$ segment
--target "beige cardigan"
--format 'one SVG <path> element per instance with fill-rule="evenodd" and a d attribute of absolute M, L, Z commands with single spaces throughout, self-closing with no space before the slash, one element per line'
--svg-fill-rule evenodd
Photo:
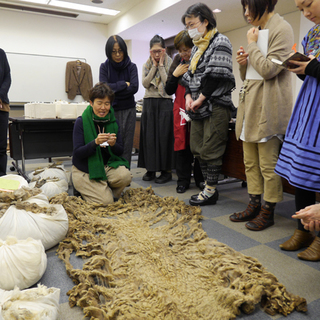
<path fill-rule="evenodd" d="M 145 93 L 144 98 L 172 98 L 172 96 L 165 93 L 165 95 L 161 96 L 159 92 L 157 87 L 154 86 L 151 82 L 155 76 L 155 75 L 159 68 L 159 70 L 161 81 L 165 87 L 167 79 L 168 74 L 167 74 L 164 66 L 160 66 L 156 67 L 153 65 L 147 75 L 145 71 L 147 69 L 146 64 L 146 62 L 143 66 L 142 79 L 142 84 L 146 90 L 145 89 Z M 169 62 L 168 62 L 171 66 L 172 61 L 173 60 L 169 57 L 168 56 Z"/>
<path fill-rule="evenodd" d="M 243 102 L 241 99 L 241 93 L 237 112 L 236 131 L 236 137 L 239 139 L 242 129 L 244 117 L 245 119 L 245 138 L 247 142 L 255 142 L 275 134 L 285 134 L 287 125 L 291 115 L 292 109 L 292 80 L 291 73 L 283 68 L 276 65 L 270 60 L 273 58 L 283 61 L 289 57 L 294 40 L 291 26 L 280 15 L 276 14 L 270 18 L 264 29 L 269 29 L 269 40 L 267 57 L 263 56 L 258 47 L 256 42 L 249 44 L 247 50 L 250 58 L 250 62 L 257 72 L 262 76 L 264 80 L 246 80 L 244 90 L 245 90 Z M 240 66 L 240 72 L 242 80 L 245 80 L 246 66 Z"/>

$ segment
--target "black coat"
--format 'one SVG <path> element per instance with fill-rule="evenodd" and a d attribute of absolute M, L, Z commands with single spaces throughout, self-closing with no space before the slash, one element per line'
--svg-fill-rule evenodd
<path fill-rule="evenodd" d="M 8 92 L 11 84 L 11 80 L 10 69 L 6 54 L 5 53 L 1 48 L 0 51 L 0 100 L 9 105 Z"/>

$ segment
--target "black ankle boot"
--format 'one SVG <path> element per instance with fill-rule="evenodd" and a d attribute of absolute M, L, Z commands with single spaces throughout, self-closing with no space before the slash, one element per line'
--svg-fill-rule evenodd
<path fill-rule="evenodd" d="M 163 171 L 161 171 L 161 175 L 157 178 L 156 177 L 155 182 L 159 184 L 163 184 L 172 180 L 172 176 L 171 172 Z"/>
<path fill-rule="evenodd" d="M 155 172 L 153 171 L 148 171 L 143 175 L 142 180 L 147 181 L 151 181 L 155 179 Z"/>
<path fill-rule="evenodd" d="M 219 197 L 219 194 L 217 189 L 216 188 L 214 193 L 211 197 L 207 197 L 207 196 L 203 194 L 204 198 L 203 200 L 198 199 L 198 194 L 197 196 L 194 200 L 194 198 L 192 198 L 189 200 L 189 204 L 193 206 L 199 206 L 212 205 L 216 204 L 217 201 Z"/>

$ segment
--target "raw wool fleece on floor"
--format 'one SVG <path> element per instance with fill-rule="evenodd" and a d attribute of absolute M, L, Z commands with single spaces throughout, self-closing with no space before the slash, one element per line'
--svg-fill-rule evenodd
<path fill-rule="evenodd" d="M 240 312 L 251 313 L 259 302 L 267 313 L 272 315 L 279 313 L 286 315 L 295 310 L 306 312 L 306 300 L 287 292 L 285 287 L 255 259 L 244 255 L 221 243 L 208 237 L 201 227 L 201 208 L 189 206 L 176 198 L 168 197 L 163 198 L 156 196 L 151 188 L 141 189 L 129 189 L 119 201 L 106 207 L 86 204 L 82 199 L 62 194 L 54 197 L 50 203 L 62 203 L 69 215 L 69 231 L 66 239 L 60 243 L 57 253 L 65 263 L 68 274 L 77 285 L 68 292 L 70 307 L 77 305 L 83 308 L 84 314 L 92 319 L 171 319 L 175 320 L 198 319 L 235 319 Z M 87 260 L 82 269 L 74 269 L 70 262 L 70 256 L 73 252 Z"/>

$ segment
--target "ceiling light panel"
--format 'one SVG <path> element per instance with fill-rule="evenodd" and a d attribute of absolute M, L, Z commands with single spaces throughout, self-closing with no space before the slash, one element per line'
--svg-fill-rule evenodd
<path fill-rule="evenodd" d="M 43 5 L 49 4 L 47 3 L 51 0 L 20 0 L 20 2 L 25 2 L 39 4 L 45 4 Z"/>
<path fill-rule="evenodd" d="M 68 9 L 76 10 L 80 11 L 93 13 L 106 15 L 110 15 L 114 16 L 120 12 L 120 11 L 108 9 L 85 5 L 68 2 L 55 0 L 51 0 L 48 4 L 51 6 L 53 6 Z"/>

